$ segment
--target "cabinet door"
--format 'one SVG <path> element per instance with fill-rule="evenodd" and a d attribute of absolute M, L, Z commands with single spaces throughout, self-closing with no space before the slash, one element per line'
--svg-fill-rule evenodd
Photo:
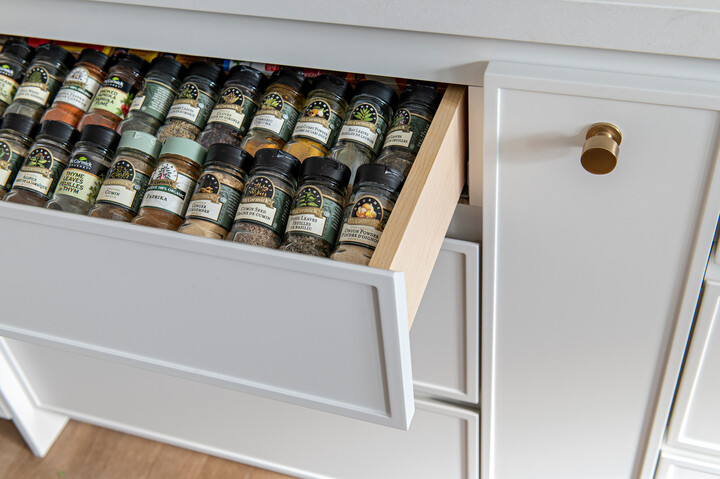
<path fill-rule="evenodd" d="M 715 167 L 720 119 L 720 85 L 596 72 L 492 63 L 487 71 L 485 87 L 483 339 L 483 479 L 515 479 L 549 477 L 556 479 L 652 477 L 663 431 L 712 240 L 719 204 Z M 616 124 L 623 135 L 617 166 L 610 174 L 593 175 L 581 167 L 580 156 L 588 128 L 597 121 Z"/>

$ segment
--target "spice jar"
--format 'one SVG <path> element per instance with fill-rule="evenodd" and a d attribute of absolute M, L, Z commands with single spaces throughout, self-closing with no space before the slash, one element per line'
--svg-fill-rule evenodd
<path fill-rule="evenodd" d="M 394 169 L 371 162 L 358 168 L 351 198 L 345 210 L 343 222 L 337 244 L 330 258 L 336 260 L 364 265 L 368 265 L 397 199 L 404 180 Z"/>
<path fill-rule="evenodd" d="M 25 116 L 16 114 L 9 114 L 3 119 L 0 131 L 0 198 L 1 200 L 10 189 L 14 181 L 16 174 L 23 163 L 26 157 L 38 127 L 38 123 L 31 119 Z"/>
<path fill-rule="evenodd" d="M 111 162 L 112 157 L 120 139 L 115 130 L 98 125 L 86 125 L 82 132 L 65 169 L 59 179 L 53 197 L 44 207 L 52 209 L 86 215 L 93 205 Z"/>
<path fill-rule="evenodd" d="M 432 86 L 420 84 L 411 84 L 401 93 L 399 107 L 395 114 L 381 151 L 376 162 L 395 169 L 405 178 L 408 174 L 428 130 L 433 117 L 441 100 L 441 94 Z"/>
<path fill-rule="evenodd" d="M 98 194 L 95 207 L 87 214 L 90 216 L 128 222 L 137 215 L 145 190 L 150 180 L 151 175 L 157 165 L 157 158 L 160 152 L 162 145 L 154 136 L 148 133 L 135 131 L 127 131 L 122 137 L 118 145 L 116 154 Z"/>
<path fill-rule="evenodd" d="M 232 225 L 240 201 L 247 177 L 247 173 L 251 168 L 254 162 L 253 157 L 239 147 L 223 144 L 215 144 L 209 148 L 203 172 L 196 186 L 186 213 L 186 223 L 178 230 L 183 233 L 213 238 L 224 239 Z"/>
<path fill-rule="evenodd" d="M 183 138 L 168 138 L 161 151 L 158 161 L 158 165 L 152 175 L 140 206 L 139 214 L 133 219 L 131 223 L 172 230 L 177 230 L 184 222 L 184 218 L 192 192 L 200 175 L 207 150 L 194 141 Z"/>
<path fill-rule="evenodd" d="M 23 77 L 28 68 L 29 60 L 32 56 L 34 49 L 25 42 L 16 40 L 6 41 L 0 54 L 0 115 L 2 115 L 7 107 L 12 101 Z"/>
<path fill-rule="evenodd" d="M 169 110 L 178 93 L 181 80 L 186 70 L 184 66 L 173 58 L 165 56 L 159 56 L 154 59 L 144 80 L 142 89 L 132 102 L 126 119 L 121 122 L 117 131 L 122 134 L 127 131 L 140 131 L 154 135 L 165 120 Z"/>
<path fill-rule="evenodd" d="M 100 88 L 107 75 L 106 68 L 110 61 L 110 57 L 99 51 L 87 48 L 82 51 L 74 68 L 66 77 L 52 104 L 51 108 L 45 111 L 41 121 L 48 120 L 62 121 L 72 126 L 76 126 L 91 104 L 94 96 Z"/>
<path fill-rule="evenodd" d="M 165 123 L 157 132 L 158 139 L 162 142 L 171 137 L 178 137 L 195 140 L 205 126 L 218 98 L 220 85 L 223 81 L 224 74 L 219 66 L 209 62 L 195 62 L 189 66 L 189 72 L 180 89 L 179 95 L 173 103 L 168 113 Z"/>
<path fill-rule="evenodd" d="M 326 156 L 334 144 L 338 134 L 340 126 L 346 114 L 348 106 L 347 102 L 352 95 L 352 88 L 344 79 L 331 75 L 319 75 L 314 81 L 313 88 L 306 101 L 302 114 L 295 127 L 292 138 L 283 148 L 283 150 L 297 157 L 300 161 L 313 156 Z"/>
<path fill-rule="evenodd" d="M 49 120 L 42 123 L 38 135 L 17 175 L 10 192 L 5 196 L 4 201 L 39 206 L 44 206 L 47 200 L 51 198 L 57 184 L 58 179 L 67 165 L 73 145 L 78 135 L 77 130 L 66 123 Z"/>
<path fill-rule="evenodd" d="M 114 66 L 110 68 L 108 75 L 100 89 L 95 96 L 88 112 L 83 116 L 78 125 L 78 130 L 82 131 L 85 125 L 93 124 L 107 127 L 115 130 L 121 121 L 126 117 L 131 103 L 141 84 L 144 75 L 148 68 L 148 62 L 137 55 L 126 53 L 120 53 L 116 58 Z"/>
<path fill-rule="evenodd" d="M 247 136 L 242 140 L 241 147 L 253 156 L 259 149 L 268 148 L 281 149 L 291 137 L 305 99 L 309 84 L 302 72 L 284 68 L 274 72 L 270 79 L 270 86 L 266 89 L 258 110 L 253 118 Z"/>
<path fill-rule="evenodd" d="M 353 181 L 357 168 L 362 165 L 372 162 L 380 152 L 388 126 L 388 121 L 392 118 L 394 109 L 397 104 L 397 95 L 391 87 L 377 81 L 367 80 L 358 84 L 346 118 L 340 130 L 336 146 L 332 150 L 329 156 L 347 165 L 351 170 L 351 182 Z"/>
<path fill-rule="evenodd" d="M 333 159 L 321 157 L 309 157 L 302 163 L 298 187 L 293 199 L 292 207 L 286 228 L 283 242 L 279 249 L 287 251 L 325 257 L 330 255 L 334 247 L 341 224 L 348 183 L 351 173 L 349 167 Z"/>
<path fill-rule="evenodd" d="M 232 228 L 226 239 L 251 245 L 276 248 L 280 245 L 291 206 L 292 200 L 297 184 L 297 177 L 301 163 L 293 156 L 277 149 L 260 149 L 255 156 L 255 165 L 250 172 L 250 175 L 243 191 L 243 197 L 237 211 Z"/>
<path fill-rule="evenodd" d="M 196 141 L 207 148 L 216 143 L 221 143 L 239 146 L 244 135 L 246 134 L 253 115 L 257 109 L 261 94 L 267 82 L 265 75 L 256 69 L 242 65 L 236 65 L 230 71 L 219 98 L 208 120 L 207 125 Z"/>
<path fill-rule="evenodd" d="M 5 113 L 15 113 L 24 115 L 38 121 L 45 110 L 53 100 L 69 70 L 74 64 L 75 60 L 71 53 L 59 46 L 45 43 L 37 48 L 32 62 L 29 66 L 22 83 L 18 89 L 12 103 L 6 108 Z"/>

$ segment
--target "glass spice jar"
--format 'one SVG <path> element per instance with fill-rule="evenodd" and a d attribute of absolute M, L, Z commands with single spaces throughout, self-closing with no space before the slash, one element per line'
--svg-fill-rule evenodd
<path fill-rule="evenodd" d="M 59 46 L 51 44 L 44 44 L 37 48 L 32 62 L 29 66 L 22 82 L 16 93 L 12 103 L 6 108 L 5 113 L 14 113 L 24 115 L 38 121 L 47 107 L 51 104 L 69 70 L 73 65 L 75 60 L 71 53 Z"/>
<path fill-rule="evenodd" d="M 118 125 L 126 116 L 136 93 L 141 85 L 145 73 L 149 65 L 146 60 L 136 55 L 127 53 L 121 53 L 115 57 L 115 64 L 111 67 L 105 80 L 93 100 L 88 112 L 82 117 L 78 125 L 78 130 L 82 131 L 85 125 L 98 125 L 117 130 Z"/>
<path fill-rule="evenodd" d="M 206 62 L 196 62 L 190 65 L 188 74 L 180 88 L 180 93 L 171 106 L 164 124 L 157 132 L 158 139 L 162 142 L 171 137 L 178 137 L 195 140 L 205 127 L 219 94 L 219 90 L 225 76 L 220 67 L 214 63 Z"/>
<path fill-rule="evenodd" d="M 258 107 L 260 97 L 267 83 L 267 79 L 263 73 L 251 67 L 243 65 L 236 65 L 230 71 L 219 98 L 208 120 L 206 127 L 197 139 L 198 143 L 207 148 L 216 143 L 221 143 L 239 146 L 243 137 L 247 132 L 253 116 Z"/>
<path fill-rule="evenodd" d="M 281 250 L 323 257 L 328 257 L 333 250 L 341 224 L 348 183 L 351 173 L 350 168 L 344 164 L 333 159 L 322 157 L 310 157 L 303 162 L 300 171 L 300 177 L 287 224 L 283 242 L 279 248 Z"/>
<path fill-rule="evenodd" d="M 104 179 L 120 137 L 115 130 L 98 125 L 86 125 L 82 132 L 65 169 L 59 179 L 53 197 L 45 206 L 47 208 L 85 215 L 92 207 Z"/>
<path fill-rule="evenodd" d="M 352 96 L 352 87 L 342 78 L 331 75 L 319 75 L 313 83 L 313 89 L 308 96 L 300 118 L 295 127 L 291 140 L 282 149 L 296 157 L 302 162 L 306 158 L 314 156 L 326 156 L 336 141 L 340 126 L 347 112 L 349 98 Z"/>
<path fill-rule="evenodd" d="M 121 122 L 118 128 L 118 133 L 122 134 L 127 131 L 139 131 L 155 135 L 158 129 L 164 122 L 171 106 L 178 94 L 181 80 L 186 71 L 185 67 L 173 58 L 165 56 L 159 56 L 154 59 L 144 80 L 142 88 L 131 104 L 127 118 Z"/>
<path fill-rule="evenodd" d="M 345 210 L 343 222 L 337 244 L 330 258 L 336 260 L 365 265 L 369 264 L 402 187 L 404 179 L 394 169 L 371 162 L 358 168 L 351 198 Z"/>
<path fill-rule="evenodd" d="M 305 100 L 304 96 L 309 88 L 309 83 L 302 72 L 286 68 L 274 72 L 270 79 L 270 84 L 261 100 L 259 109 L 253 118 L 247 136 L 244 137 L 240 146 L 253 156 L 258 150 L 265 148 L 281 149 L 291 137 L 294 128 Z"/>
<path fill-rule="evenodd" d="M 354 96 L 349 107 L 349 112 L 340 130 L 337 142 L 329 156 L 347 165 L 351 170 L 350 182 L 354 181 L 354 177 L 358 167 L 373 161 L 380 152 L 388 126 L 388 122 L 392 117 L 398 98 L 394 90 L 386 84 L 376 81 L 368 80 L 359 83 L 356 87 Z"/>
<path fill-rule="evenodd" d="M 260 149 L 255 156 L 255 165 L 250 172 L 250 175 L 243 191 L 243 197 L 237 211 L 232 228 L 226 239 L 251 245 L 276 248 L 280 245 L 291 206 L 292 200 L 297 184 L 297 178 L 301 163 L 292 155 L 276 149 Z"/>
<path fill-rule="evenodd" d="M 405 178 L 408 174 L 428 130 L 431 122 L 441 100 L 442 96 L 435 87 L 422 84 L 411 84 L 402 92 L 398 109 L 395 114 L 381 151 L 376 162 L 395 169 Z"/>
<path fill-rule="evenodd" d="M 23 163 L 37 131 L 38 123 L 30 118 L 23 115 L 13 114 L 9 114 L 2 121 L 2 125 L 0 128 L 0 198 L 1 200 L 10 189 L 14 181 L 16 174 Z"/>
<path fill-rule="evenodd" d="M 172 137 L 167 139 L 161 151 L 158 161 L 158 165 L 152 175 L 140 206 L 139 213 L 131 222 L 136 224 L 171 230 L 177 230 L 184 222 L 184 218 L 192 192 L 200 175 L 207 150 L 194 141 L 189 139 Z"/>
<path fill-rule="evenodd" d="M 2 115 L 7 107 L 12 101 L 19 86 L 29 66 L 29 61 L 33 54 L 34 49 L 25 42 L 17 40 L 6 41 L 0 54 L 0 115 Z"/>
<path fill-rule="evenodd" d="M 136 131 L 127 131 L 121 138 L 117 150 L 104 181 L 99 191 L 95 206 L 88 214 L 89 216 L 129 222 L 137 215 L 145 190 L 150 180 L 152 173 L 157 165 L 157 158 L 160 152 L 162 145 L 154 136 L 148 133 Z"/>
<path fill-rule="evenodd" d="M 88 48 L 82 51 L 75 66 L 66 77 L 51 106 L 43 115 L 41 121 L 48 120 L 62 121 L 72 126 L 76 126 L 91 104 L 94 96 L 100 88 L 107 75 L 106 68 L 110 61 L 110 57 L 99 51 Z"/>
<path fill-rule="evenodd" d="M 38 135 L 17 175 L 10 192 L 4 197 L 4 201 L 39 206 L 43 206 L 51 198 L 57 184 L 58 179 L 67 165 L 72 149 L 78 135 L 77 130 L 66 123 L 50 120 L 42 123 Z"/>
<path fill-rule="evenodd" d="M 254 161 L 253 157 L 240 148 L 232 145 L 218 143 L 211 146 L 208 150 L 203 173 L 197 184 L 186 213 L 186 221 L 178 231 L 183 233 L 212 238 L 224 239 L 232 225 L 240 201 L 247 177 L 246 172 L 250 170 Z"/>

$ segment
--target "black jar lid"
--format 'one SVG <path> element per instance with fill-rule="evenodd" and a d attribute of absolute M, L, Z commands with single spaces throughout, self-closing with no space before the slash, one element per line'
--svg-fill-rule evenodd
<path fill-rule="evenodd" d="M 201 61 L 199 62 L 195 62 L 190 65 L 188 72 L 188 76 L 194 75 L 198 75 L 206 78 L 217 85 L 224 82 L 225 75 L 223 72 L 221 67 L 214 63 L 205 61 Z"/>
<path fill-rule="evenodd" d="M 418 83 L 414 83 L 407 86 L 400 96 L 400 105 L 408 101 L 415 101 L 424 103 L 434 110 L 438 107 L 442 98 L 441 94 L 434 86 Z"/>
<path fill-rule="evenodd" d="M 0 129 L 8 129 L 16 131 L 22 135 L 33 139 L 39 126 L 38 122 L 27 116 L 19 114 L 7 113 L 4 117 Z"/>
<path fill-rule="evenodd" d="M 216 164 L 223 163 L 231 165 L 248 173 L 252 169 L 254 162 L 254 158 L 242 148 L 228 144 L 217 143 L 210 146 L 205 161 L 206 168 L 212 164 Z"/>
<path fill-rule="evenodd" d="M 18 40 L 9 40 L 5 42 L 2 51 L 3 54 L 10 54 L 16 56 L 22 60 L 26 60 L 33 55 L 34 49 L 26 42 Z"/>
<path fill-rule="evenodd" d="M 147 71 L 149 67 L 149 63 L 143 58 L 137 55 L 123 52 L 119 54 L 115 57 L 115 63 L 112 68 L 115 68 L 121 66 L 137 72 L 141 75 L 144 75 Z"/>
<path fill-rule="evenodd" d="M 85 125 L 82 130 L 79 141 L 83 142 L 87 141 L 96 144 L 102 148 L 114 151 L 116 149 L 121 137 L 115 130 L 99 125 Z"/>
<path fill-rule="evenodd" d="M 57 61 L 63 64 L 66 68 L 70 69 L 75 63 L 75 57 L 68 51 L 60 46 L 48 43 L 39 46 L 36 50 L 35 60 L 41 59 L 42 60 Z"/>
<path fill-rule="evenodd" d="M 227 82 L 233 81 L 234 82 L 239 82 L 251 88 L 253 88 L 263 91 L 268 82 L 267 78 L 263 73 L 256 69 L 245 65 L 237 65 L 230 69 L 227 78 Z"/>
<path fill-rule="evenodd" d="M 74 144 L 77 139 L 79 132 L 73 127 L 63 122 L 52 120 L 46 120 L 41 123 L 40 130 L 36 138 L 39 139 L 48 136 L 61 143 Z"/>
<path fill-rule="evenodd" d="M 352 96 L 353 89 L 349 83 L 343 79 L 337 76 L 328 74 L 324 74 L 315 78 L 312 89 L 315 90 L 324 90 L 332 92 L 348 101 L 349 101 Z"/>
<path fill-rule="evenodd" d="M 152 62 L 149 70 L 150 72 L 157 71 L 163 72 L 175 78 L 180 78 L 184 76 L 186 72 L 186 68 L 179 62 L 173 58 L 168 56 L 157 56 Z"/>
<path fill-rule="evenodd" d="M 253 170 L 261 167 L 274 169 L 294 178 L 297 179 L 299 171 L 302 163 L 294 156 L 281 150 L 269 148 L 257 150 L 255 157 L 255 163 Z"/>
<path fill-rule="evenodd" d="M 390 106 L 393 110 L 396 108 L 398 100 L 398 96 L 394 89 L 383 83 L 372 80 L 366 80 L 359 83 L 358 84 L 355 89 L 355 96 L 366 94 L 377 97 Z"/>
<path fill-rule="evenodd" d="M 105 70 L 110 62 L 110 57 L 102 52 L 91 48 L 85 48 L 80 54 L 77 63 L 89 63 L 96 66 L 101 70 Z"/>
<path fill-rule="evenodd" d="M 304 160 L 300 169 L 300 179 L 311 177 L 325 177 L 339 183 L 344 187 L 347 187 L 351 174 L 350 168 L 344 164 L 334 159 L 325 157 L 309 157 Z"/>
<path fill-rule="evenodd" d="M 357 169 L 354 184 L 354 190 L 356 190 L 361 183 L 368 182 L 378 183 L 384 185 L 392 190 L 399 190 L 404 182 L 404 179 L 392 168 L 376 163 L 363 164 Z"/>
<path fill-rule="evenodd" d="M 270 83 L 279 83 L 290 87 L 300 92 L 303 96 L 307 95 L 311 84 L 301 71 L 289 68 L 281 68 L 273 73 L 270 78 Z"/>

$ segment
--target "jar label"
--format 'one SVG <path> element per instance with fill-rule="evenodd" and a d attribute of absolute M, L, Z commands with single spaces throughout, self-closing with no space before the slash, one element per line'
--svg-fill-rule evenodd
<path fill-rule="evenodd" d="M 81 154 L 75 154 L 70 159 L 67 167 L 63 172 L 58 182 L 55 194 L 60 194 L 76 198 L 88 203 L 92 204 L 97 196 L 105 175 L 107 168 L 102 162 L 91 159 Z"/>
<path fill-rule="evenodd" d="M 0 189 L 9 190 L 13 183 L 18 170 L 23 163 L 24 157 L 17 153 L 6 141 L 0 141 Z"/>
<path fill-rule="evenodd" d="M 89 110 L 97 109 L 104 110 L 114 114 L 122 119 L 126 117 L 135 94 L 137 90 L 132 84 L 123 80 L 116 76 L 112 76 L 107 78 L 95 96 Z"/>
<path fill-rule="evenodd" d="M 414 155 L 418 152 L 430 126 L 431 118 L 426 118 L 422 116 L 410 113 L 407 109 L 399 109 L 394 115 L 392 124 L 385 140 L 383 147 L 401 147 L 409 149 Z"/>
<path fill-rule="evenodd" d="M 320 189 L 314 186 L 305 186 L 297 192 L 293 204 L 288 221 L 286 232 L 301 233 L 320 238 L 330 244 L 334 245 L 343 215 L 343 207 L 331 198 L 323 196 Z"/>
<path fill-rule="evenodd" d="M 328 103 L 322 100 L 316 100 L 310 102 L 305 108 L 301 117 L 296 125 L 292 136 L 310 139 L 317 141 L 324 147 L 329 148 L 335 143 L 340 124 L 343 120 L 331 108 Z"/>
<path fill-rule="evenodd" d="M 140 206 L 142 208 L 146 207 L 160 209 L 179 216 L 184 217 L 190 198 L 189 193 L 195 185 L 195 180 L 188 176 L 178 172 L 176 166 L 169 162 L 164 162 L 158 166 L 152 175 L 148 186 Z"/>
<path fill-rule="evenodd" d="M 234 220 L 246 221 L 267 226 L 279 235 L 283 234 L 285 225 L 288 217 L 292 199 L 288 193 L 275 186 L 271 179 L 261 176 L 252 179 L 245 188 L 244 195 Z"/>
<path fill-rule="evenodd" d="M 97 203 L 107 203 L 117 205 L 136 213 L 138 212 L 146 188 L 150 180 L 148 176 L 137 171 L 130 162 L 123 160 L 119 160 L 112 165 L 103 184 L 100 189 L 97 199 Z"/>
<path fill-rule="evenodd" d="M 362 103 L 355 107 L 346 120 L 341 129 L 338 140 L 343 140 L 350 141 L 362 144 L 368 147 L 374 151 L 375 155 L 379 154 L 382 145 L 382 141 L 387 130 L 387 124 L 386 120 L 377 110 L 374 106 L 368 103 Z"/>
<path fill-rule="evenodd" d="M 250 129 L 257 129 L 271 132 L 279 136 L 283 141 L 287 142 L 290 138 L 299 116 L 299 111 L 294 108 L 291 104 L 284 101 L 281 95 L 274 93 L 269 93 L 262 98 L 260 108 L 256 113 L 251 122 Z"/>
<path fill-rule="evenodd" d="M 10 104 L 11 103 L 18 88 L 19 84 L 17 76 L 20 77 L 19 72 L 12 66 L 8 64 L 2 64 L 0 67 L 0 101 Z"/>
<path fill-rule="evenodd" d="M 347 206 L 345 213 L 345 218 L 338 241 L 338 245 L 358 245 L 375 249 L 379 241 L 390 214 L 390 210 L 386 209 L 379 200 L 371 196 L 363 196 L 357 200 L 354 204 Z"/>
<path fill-rule="evenodd" d="M 36 66 L 28 70 L 22 83 L 18 89 L 15 96 L 15 100 L 20 99 L 27 100 L 42 106 L 47 106 L 58 90 L 60 86 L 60 81 L 48 73 L 46 69 L 40 66 Z"/>
<path fill-rule="evenodd" d="M 146 80 L 144 86 L 143 90 L 133 101 L 130 107 L 130 111 L 138 110 L 151 116 L 161 122 L 164 121 L 178 93 L 178 92 L 164 84 L 153 80 Z"/>
<path fill-rule="evenodd" d="M 36 192 L 49 199 L 52 193 L 54 181 L 65 167 L 64 163 L 55 159 L 50 151 L 43 147 L 39 147 L 30 151 L 14 182 L 13 187 Z"/>
<path fill-rule="evenodd" d="M 173 103 L 167 115 L 167 119 L 171 119 L 176 118 L 185 120 L 191 123 L 199 129 L 203 129 L 206 124 L 215 104 L 214 99 L 202 91 L 194 83 L 186 83 L 182 85 L 180 93 L 178 97 Z"/>
<path fill-rule="evenodd" d="M 209 221 L 222 227 L 229 230 L 231 226 L 241 198 L 241 192 L 227 185 L 221 183 L 215 175 L 207 173 L 202 176 L 198 182 L 187 210 L 186 219 L 195 218 Z"/>
<path fill-rule="evenodd" d="M 208 123 L 221 123 L 226 124 L 238 130 L 238 132 L 242 137 L 247 133 L 250 121 L 257 107 L 248 97 L 244 96 L 241 90 L 235 87 L 229 87 L 223 90 L 217 103 L 208 120 Z"/>
<path fill-rule="evenodd" d="M 101 87 L 101 83 L 91 76 L 88 70 L 82 67 L 77 67 L 71 71 L 66 78 L 62 86 L 58 92 L 53 103 L 53 106 L 60 102 L 68 104 L 86 112 L 91 105 L 93 97 Z"/>

